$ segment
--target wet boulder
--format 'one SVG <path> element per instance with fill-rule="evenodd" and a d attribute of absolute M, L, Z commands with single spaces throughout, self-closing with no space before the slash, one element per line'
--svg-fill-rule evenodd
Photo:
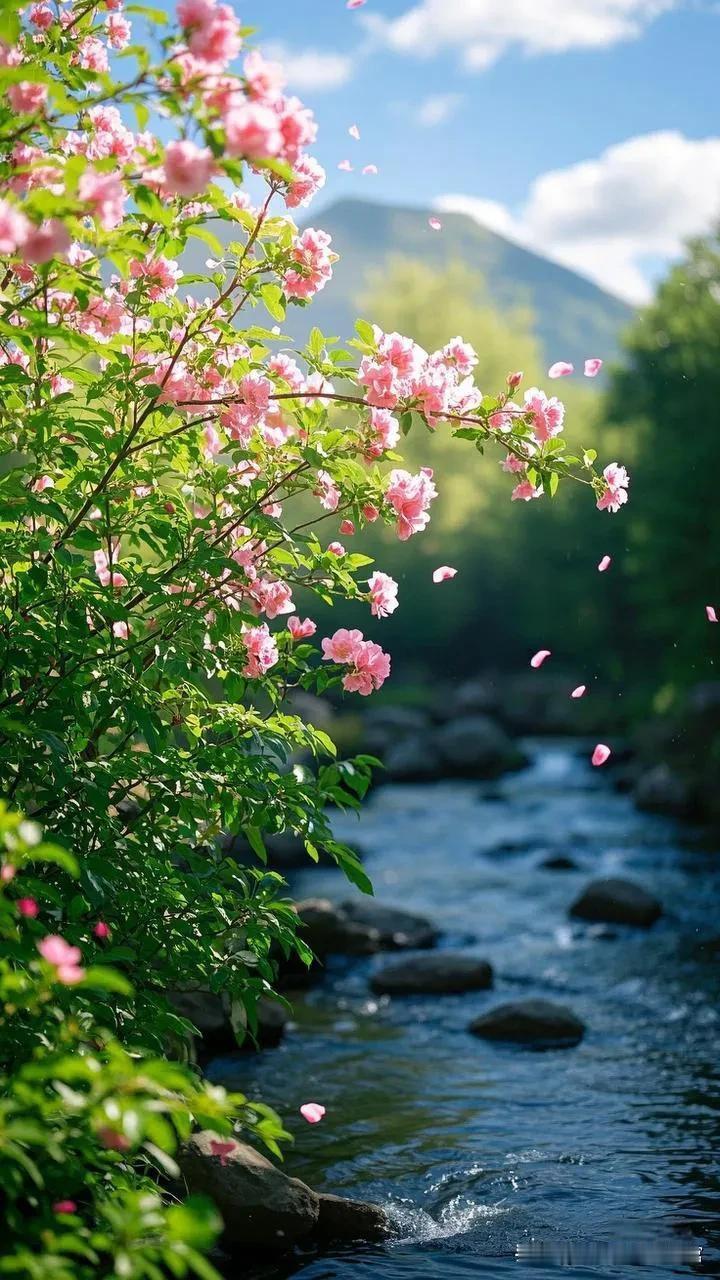
<path fill-rule="evenodd" d="M 300 921 L 302 938 L 320 958 L 333 954 L 348 955 L 367 955 L 378 951 L 381 947 L 380 931 L 374 926 L 352 918 L 345 907 L 323 898 L 310 898 L 296 904 L 296 911 Z"/>
<path fill-rule="evenodd" d="M 417 708 L 394 706 L 390 705 L 370 708 L 366 711 L 364 718 L 363 749 L 385 758 L 394 746 L 403 740 L 418 741 L 427 740 L 431 729 L 431 722 L 428 713 Z"/>
<path fill-rule="evenodd" d="M 257 1026 L 254 1037 L 247 1033 L 247 1017 L 244 1007 L 238 1002 L 231 1002 L 227 996 L 213 993 L 206 989 L 196 989 L 169 992 L 168 997 L 176 1012 L 193 1024 L 197 1031 L 198 1049 L 203 1055 L 231 1052 L 241 1047 L 247 1049 L 276 1047 L 283 1037 L 289 1017 L 287 1009 L 277 1001 L 262 996 L 257 1005 Z"/>
<path fill-rule="evenodd" d="M 246 1144 L 203 1130 L 192 1136 L 182 1147 L 177 1160 L 190 1192 L 207 1195 L 213 1200 L 224 1222 L 223 1243 L 230 1248 L 263 1248 L 269 1250 L 283 1250 L 310 1237 L 317 1226 L 320 1212 L 319 1197 L 301 1181 L 289 1177 L 278 1169 L 265 1157 Z"/>
<path fill-rule="evenodd" d="M 574 1046 L 582 1039 L 585 1029 L 583 1022 L 568 1008 L 545 1000 L 529 999 L 498 1005 L 476 1018 L 468 1027 L 471 1033 L 484 1039 L 543 1048 L 561 1048 Z"/>
<path fill-rule="evenodd" d="M 457 994 L 490 988 L 493 980 L 492 968 L 487 961 L 467 954 L 447 951 L 411 957 L 386 965 L 371 977 L 371 988 L 376 994 L 398 995 Z"/>
<path fill-rule="evenodd" d="M 633 789 L 633 798 L 637 807 L 644 811 L 660 813 L 682 818 L 688 816 L 692 809 L 692 796 L 690 787 L 667 763 L 661 763 L 640 774 Z"/>
<path fill-rule="evenodd" d="M 500 726 L 488 716 L 477 714 L 455 719 L 440 727 L 433 735 L 445 776 L 491 779 L 501 776 L 505 772 L 522 767 L 526 762 L 525 756 Z"/>
<path fill-rule="evenodd" d="M 631 925 L 648 928 L 662 915 L 662 907 L 658 900 L 643 888 L 633 882 L 620 878 L 608 877 L 594 881 L 586 887 L 570 908 L 570 914 L 574 917 L 594 922 Z"/>
<path fill-rule="evenodd" d="M 425 917 L 379 903 L 371 898 L 345 900 L 340 907 L 350 919 L 356 923 L 378 931 L 379 941 L 381 949 L 426 949 L 435 946 L 439 936 L 439 930 Z"/>
<path fill-rule="evenodd" d="M 359 1242 L 379 1242 L 388 1238 L 392 1232 L 390 1220 L 384 1210 L 378 1205 L 328 1194 L 319 1193 L 318 1197 L 319 1205 L 318 1221 L 313 1233 L 313 1240 L 321 1245 L 328 1245 Z"/>

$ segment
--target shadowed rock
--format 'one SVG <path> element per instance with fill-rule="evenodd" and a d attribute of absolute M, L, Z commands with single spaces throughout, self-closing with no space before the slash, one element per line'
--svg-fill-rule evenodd
<path fill-rule="evenodd" d="M 486 715 L 467 715 L 444 725 L 434 733 L 434 743 L 440 755 L 446 776 L 478 778 L 495 778 L 510 770 L 521 767 L 526 761 L 525 757 L 501 727 Z"/>
<path fill-rule="evenodd" d="M 595 881 L 588 885 L 570 908 L 570 914 L 575 917 L 591 921 L 633 925 L 648 928 L 662 915 L 662 906 L 654 897 L 639 885 L 621 878 L 609 877 Z"/>
<path fill-rule="evenodd" d="M 665 763 L 661 763 L 641 774 L 636 783 L 633 792 L 633 798 L 637 806 L 644 811 L 661 813 L 679 817 L 687 817 L 691 812 L 693 807 L 691 790 L 687 783 Z"/>
<path fill-rule="evenodd" d="M 371 989 L 378 994 L 401 995 L 424 994 L 457 994 L 491 987 L 493 978 L 492 969 L 487 961 L 465 954 L 449 952 L 440 952 L 430 955 L 416 956 L 387 965 L 371 977 Z"/>
<path fill-rule="evenodd" d="M 323 898 L 311 898 L 298 903 L 296 909 L 301 925 L 301 937 L 319 957 L 331 954 L 370 954 L 379 950 L 381 946 L 380 931 L 376 928 L 353 919 L 344 907 Z"/>
<path fill-rule="evenodd" d="M 579 864 L 572 858 L 566 855 L 551 855 L 544 859 L 540 865 L 543 869 L 554 871 L 567 871 L 579 869 Z"/>
<path fill-rule="evenodd" d="M 341 904 L 341 908 L 352 921 L 378 931 L 382 949 L 422 949 L 434 947 L 439 936 L 439 931 L 427 918 L 365 898 L 348 900 Z"/>
<path fill-rule="evenodd" d="M 388 1238 L 392 1232 L 389 1217 L 381 1207 L 373 1204 L 323 1193 L 318 1195 L 319 1207 L 319 1215 L 313 1238 L 321 1245 L 358 1242 L 377 1242 Z"/>
<path fill-rule="evenodd" d="M 476 1018 L 469 1026 L 470 1033 L 485 1039 L 548 1048 L 570 1047 L 578 1043 L 584 1035 L 585 1027 L 581 1020 L 566 1007 L 543 1000 L 525 1000 L 499 1005 Z"/>

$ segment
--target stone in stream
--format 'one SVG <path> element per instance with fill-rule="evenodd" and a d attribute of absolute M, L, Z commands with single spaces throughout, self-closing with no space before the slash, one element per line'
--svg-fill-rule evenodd
<path fill-rule="evenodd" d="M 243 1048 L 254 1050 L 256 1045 L 251 1036 L 245 1035 L 239 1046 L 237 1031 L 242 1038 L 246 1017 L 244 1007 L 238 1002 L 232 1003 L 228 998 L 204 989 L 197 988 L 189 990 L 168 992 L 168 998 L 177 1013 L 191 1022 L 197 1028 L 203 1054 L 218 1054 Z M 262 996 L 257 1005 L 258 1023 L 256 1034 L 257 1047 L 268 1048 L 277 1046 L 283 1037 L 290 1013 L 278 1002 Z"/>
<path fill-rule="evenodd" d="M 631 925 L 648 928 L 662 915 L 662 905 L 641 886 L 621 878 L 609 877 L 594 881 L 586 887 L 570 908 L 570 915 L 589 921 Z"/>
<path fill-rule="evenodd" d="M 385 966 L 372 976 L 370 986 L 375 993 L 391 995 L 459 994 L 465 992 L 486 989 L 492 986 L 493 977 L 492 968 L 488 962 L 470 955 L 455 952 L 440 952 L 430 955 L 414 956 Z"/>
<path fill-rule="evenodd" d="M 522 767 L 527 761 L 525 756 L 500 726 L 488 716 L 477 714 L 459 718 L 440 727 L 433 735 L 433 741 L 440 755 L 444 776 L 492 779 L 500 776 L 505 772 Z"/>
<path fill-rule="evenodd" d="M 691 789 L 685 781 L 665 763 L 660 763 L 640 775 L 633 789 L 633 799 L 638 808 L 645 811 L 665 814 L 682 818 L 690 815 L 693 805 Z"/>
<path fill-rule="evenodd" d="M 557 871 L 567 871 L 579 869 L 579 864 L 572 858 L 566 855 L 550 855 L 542 861 L 540 865 L 542 869 Z"/>
<path fill-rule="evenodd" d="M 530 999 L 498 1005 L 475 1019 L 468 1028 L 471 1033 L 482 1038 L 544 1048 L 561 1048 L 575 1046 L 584 1036 L 585 1027 L 581 1020 L 566 1007 L 538 999 Z"/>
<path fill-rule="evenodd" d="M 323 898 L 310 898 L 296 904 L 296 911 L 301 923 L 301 936 L 317 955 L 321 957 L 331 954 L 356 955 L 367 955 L 378 951 L 381 947 L 380 931 L 375 927 L 352 918 L 344 907 Z"/>
<path fill-rule="evenodd" d="M 341 903 L 341 908 L 352 921 L 378 931 L 382 949 L 424 949 L 434 947 L 441 932 L 425 917 L 377 902 L 369 898 L 347 900 Z"/>
<path fill-rule="evenodd" d="M 224 1222 L 223 1245 L 229 1249 L 259 1249 L 264 1252 L 284 1252 L 298 1243 L 328 1243 L 332 1241 L 377 1240 L 390 1234 L 390 1223 L 382 1208 L 356 1201 L 343 1201 L 340 1197 L 319 1195 L 300 1180 L 287 1176 L 266 1158 L 246 1144 L 206 1130 L 193 1135 L 181 1148 L 177 1161 L 190 1192 L 205 1194 L 213 1200 Z"/>

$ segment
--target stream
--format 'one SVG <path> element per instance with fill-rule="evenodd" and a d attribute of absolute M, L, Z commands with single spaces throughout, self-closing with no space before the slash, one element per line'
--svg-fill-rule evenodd
<path fill-rule="evenodd" d="M 461 947 L 490 960 L 495 970 L 495 989 L 458 996 L 383 998 L 370 995 L 367 977 L 387 956 L 331 962 L 325 981 L 295 1001 L 293 1028 L 279 1049 L 215 1059 L 207 1072 L 212 1080 L 262 1098 L 281 1112 L 295 1138 L 284 1169 L 319 1189 L 383 1203 L 397 1225 L 398 1240 L 317 1258 L 309 1255 L 237 1275 L 310 1280 L 462 1280 L 466 1277 L 544 1276 L 720 1275 L 720 981 L 720 859 L 695 832 L 635 810 L 628 796 L 615 792 L 603 770 L 592 770 L 577 742 L 530 741 L 531 766 L 494 784 L 466 782 L 383 786 L 372 792 L 361 815 L 337 818 L 336 834 L 361 848 L 379 901 L 428 916 L 443 932 L 440 947 Z M 501 1000 L 542 996 L 570 1007 L 588 1025 L 584 1040 L 575 1048 L 541 1052 L 487 1042 L 467 1034 L 470 1019 Z M 664 917 L 648 931 L 571 922 L 567 908 L 590 879 L 609 873 L 635 879 L 664 902 Z M 352 892 L 335 869 L 311 866 L 292 877 L 293 896 L 350 897 Z M 310 1127 L 297 1114 L 305 1101 L 320 1101 L 328 1110 L 323 1122 Z M 560 853 L 578 862 L 575 870 L 548 871 L 542 861 Z"/>

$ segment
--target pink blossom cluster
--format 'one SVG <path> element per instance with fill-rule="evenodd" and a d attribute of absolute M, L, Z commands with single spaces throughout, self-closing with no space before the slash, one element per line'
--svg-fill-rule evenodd
<path fill-rule="evenodd" d="M 48 935 L 37 944 L 37 948 L 43 958 L 55 968 L 57 981 L 65 985 L 75 985 L 83 980 L 85 972 L 80 963 L 81 959 L 80 949 L 69 944 L 60 935 Z"/>
<path fill-rule="evenodd" d="M 385 491 L 385 499 L 396 514 L 396 527 L 399 539 L 404 542 L 416 533 L 423 531 L 428 525 L 430 518 L 428 510 L 430 504 L 437 496 L 437 490 L 433 480 L 433 469 L 423 467 L 415 476 L 402 469 L 394 469 L 390 472 L 389 481 Z"/>
<path fill-rule="evenodd" d="M 397 609 L 398 605 L 397 595 L 398 591 L 398 585 L 392 577 L 381 571 L 375 571 L 369 579 L 368 583 L 372 614 L 380 618 L 387 617 Z"/>
<path fill-rule="evenodd" d="M 242 638 L 246 651 L 246 658 L 242 673 L 250 678 L 258 678 L 262 676 L 277 663 L 279 655 L 277 644 L 265 623 L 255 627 L 243 627 Z"/>
<path fill-rule="evenodd" d="M 368 697 L 374 690 L 379 689 L 390 674 L 390 658 L 376 642 L 365 640 L 361 631 L 342 628 L 336 631 L 333 636 L 322 640 L 323 659 L 350 666 L 351 670 L 342 678 L 342 686 L 349 692 L 355 692 Z"/>
<path fill-rule="evenodd" d="M 471 346 L 456 337 L 443 348 L 430 354 L 412 340 L 396 332 L 384 333 L 375 325 L 375 353 L 371 356 L 364 356 L 360 364 L 359 380 L 366 388 L 367 403 L 378 409 L 392 410 L 399 406 L 417 408 L 432 427 L 440 418 L 466 415 L 479 406 L 482 397 L 471 376 L 477 357 Z"/>
<path fill-rule="evenodd" d="M 332 266 L 335 256 L 330 250 L 331 238 L 325 231 L 307 228 L 294 240 L 291 250 L 291 258 L 293 265 L 286 270 L 283 279 L 285 294 L 290 297 L 307 300 L 323 289 L 332 276 Z"/>
<path fill-rule="evenodd" d="M 102 586 L 110 586 L 118 591 L 128 585 L 127 577 L 115 567 L 118 550 L 118 542 L 114 541 L 110 549 L 110 557 L 103 548 L 96 550 L 94 554 L 94 563 L 97 576 Z"/>
<path fill-rule="evenodd" d="M 161 255 L 157 255 L 143 260 L 136 259 L 130 260 L 129 269 L 132 278 L 144 282 L 149 298 L 154 301 L 165 301 L 177 291 L 178 282 L 182 278 L 183 272 L 175 262 Z"/>

